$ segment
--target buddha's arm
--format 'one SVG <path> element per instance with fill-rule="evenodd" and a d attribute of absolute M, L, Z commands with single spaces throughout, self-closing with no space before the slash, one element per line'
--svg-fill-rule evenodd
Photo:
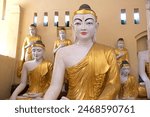
<path fill-rule="evenodd" d="M 120 54 L 116 56 L 116 59 L 118 59 L 123 56 Z"/>
<path fill-rule="evenodd" d="M 116 57 L 118 59 L 120 59 L 123 55 L 124 57 L 124 53 L 120 52 L 119 53 Z"/>
<path fill-rule="evenodd" d="M 119 91 L 120 87 L 119 71 L 118 68 L 116 61 L 116 59 L 115 55 L 113 51 L 109 51 L 108 56 L 107 54 L 108 63 L 110 66 L 110 68 L 106 74 L 107 79 L 105 87 L 102 93 L 99 98 L 100 99 L 108 100 L 109 99 L 115 99 Z"/>
<path fill-rule="evenodd" d="M 65 70 L 65 66 L 62 56 L 63 53 L 60 51 L 58 51 L 56 55 L 54 66 L 52 77 L 51 83 L 50 86 L 46 92 L 43 99 L 48 100 L 57 99 L 57 98 L 59 95 L 63 85 L 64 77 Z"/>
<path fill-rule="evenodd" d="M 25 65 L 24 63 L 21 76 L 21 81 L 19 85 L 15 90 L 11 96 L 10 99 L 15 100 L 20 92 L 26 87 L 27 81 L 27 69 Z"/>
<path fill-rule="evenodd" d="M 139 68 L 138 66 L 139 70 L 139 74 L 142 79 L 144 82 L 148 80 L 148 77 L 145 71 L 145 64 L 146 60 L 144 59 L 146 59 L 145 55 L 144 55 L 141 53 L 138 54 L 139 64 Z"/>

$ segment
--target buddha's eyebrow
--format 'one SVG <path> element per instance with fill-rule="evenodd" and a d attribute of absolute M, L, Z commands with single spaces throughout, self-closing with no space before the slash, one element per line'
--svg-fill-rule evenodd
<path fill-rule="evenodd" d="M 94 21 L 94 19 L 92 18 L 88 18 L 84 20 L 86 21 L 90 19 Z"/>
<path fill-rule="evenodd" d="M 75 18 L 74 21 L 79 20 L 82 22 L 83 21 L 79 18 Z"/>

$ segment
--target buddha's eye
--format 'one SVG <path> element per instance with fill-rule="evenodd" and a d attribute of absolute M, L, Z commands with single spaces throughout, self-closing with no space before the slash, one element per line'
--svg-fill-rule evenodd
<path fill-rule="evenodd" d="M 81 23 L 79 22 L 75 22 L 74 25 L 81 25 Z"/>
<path fill-rule="evenodd" d="M 87 22 L 86 24 L 90 25 L 94 23 L 92 22 Z"/>
<path fill-rule="evenodd" d="M 35 52 L 35 49 L 32 49 L 32 52 Z"/>

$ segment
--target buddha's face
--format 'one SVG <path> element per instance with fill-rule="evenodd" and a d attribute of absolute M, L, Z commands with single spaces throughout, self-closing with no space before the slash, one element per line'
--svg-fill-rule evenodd
<path fill-rule="evenodd" d="M 65 39 L 65 31 L 64 30 L 60 30 L 59 33 L 60 40 L 61 39 Z"/>
<path fill-rule="evenodd" d="M 121 73 L 125 76 L 127 76 L 130 72 L 130 66 L 128 65 L 124 66 L 121 68 Z"/>
<path fill-rule="evenodd" d="M 117 46 L 119 49 L 123 49 L 124 47 L 124 41 L 120 40 L 117 42 Z"/>
<path fill-rule="evenodd" d="M 41 47 L 32 47 L 32 55 L 34 60 L 38 61 L 42 59 L 44 54 L 44 49 Z"/>
<path fill-rule="evenodd" d="M 36 31 L 36 27 L 32 26 L 30 26 L 29 29 L 29 34 L 32 35 L 36 35 L 37 29 Z"/>
<path fill-rule="evenodd" d="M 73 21 L 73 28 L 75 32 L 75 35 L 78 40 L 83 39 L 81 40 L 86 39 L 86 40 L 94 38 L 94 33 L 95 35 L 97 25 L 95 17 L 91 14 L 78 14 L 74 16 Z"/>

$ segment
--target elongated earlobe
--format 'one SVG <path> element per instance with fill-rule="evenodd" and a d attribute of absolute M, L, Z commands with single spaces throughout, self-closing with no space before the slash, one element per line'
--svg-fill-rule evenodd
<path fill-rule="evenodd" d="M 74 25 L 71 25 L 73 34 L 72 33 L 73 37 L 73 41 L 76 42 L 75 30 Z"/>
<path fill-rule="evenodd" d="M 96 21 L 96 31 L 98 29 L 99 25 L 98 21 L 97 23 Z"/>
<path fill-rule="evenodd" d="M 93 42 L 96 42 L 96 32 L 99 26 L 99 23 L 96 22 L 94 34 L 92 40 L 93 38 Z"/>

